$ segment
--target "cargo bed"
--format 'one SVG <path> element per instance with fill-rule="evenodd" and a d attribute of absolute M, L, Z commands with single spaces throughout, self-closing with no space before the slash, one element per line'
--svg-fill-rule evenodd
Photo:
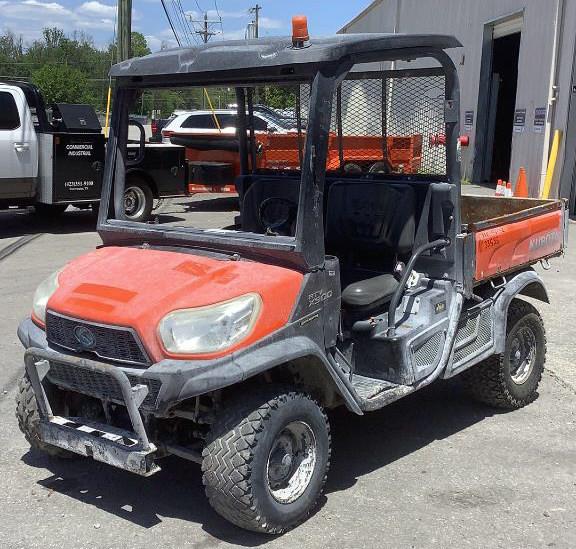
<path fill-rule="evenodd" d="M 513 272 L 542 260 L 561 255 L 566 243 L 566 233 L 568 216 L 565 202 L 561 200 L 548 200 L 507 198 L 476 196 L 463 196 L 461 210 L 463 230 L 474 235 L 475 249 L 474 281 L 477 283 Z"/>

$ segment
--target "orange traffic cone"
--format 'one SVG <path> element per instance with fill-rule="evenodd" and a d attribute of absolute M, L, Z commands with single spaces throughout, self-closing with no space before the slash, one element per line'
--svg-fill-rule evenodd
<path fill-rule="evenodd" d="M 520 167 L 520 168 L 514 194 L 515 197 L 526 198 L 529 196 L 526 175 L 526 171 L 524 167 Z"/>
<path fill-rule="evenodd" d="M 498 179 L 498 183 L 497 184 L 495 193 L 495 197 L 503 197 L 505 194 L 505 186 L 503 185 L 503 181 L 500 179 Z"/>
<path fill-rule="evenodd" d="M 505 197 L 514 197 L 512 189 L 511 182 L 506 182 L 506 188 Z"/>

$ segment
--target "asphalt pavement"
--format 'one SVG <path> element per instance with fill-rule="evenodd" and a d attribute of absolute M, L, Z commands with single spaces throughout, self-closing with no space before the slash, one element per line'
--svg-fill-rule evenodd
<path fill-rule="evenodd" d="M 22 350 L 15 333 L 19 320 L 28 315 L 34 290 L 42 279 L 74 257 L 95 247 L 99 242 L 92 217 L 84 212 L 67 212 L 60 222 L 42 223 L 25 212 L 0 212 L 0 248 L 30 232 L 43 234 L 0 263 L 0 351 L 3 358 L 0 381 L 0 548 L 63 548 L 217 547 L 402 548 L 576 548 L 576 376 L 572 358 L 576 331 L 574 292 L 576 249 L 543 273 L 553 305 L 537 304 L 544 317 L 548 334 L 548 362 L 538 401 L 513 413 L 498 413 L 470 401 L 456 381 L 437 384 L 380 411 L 359 418 L 340 410 L 332 414 L 333 459 L 325 496 L 317 512 L 305 524 L 281 537 L 272 538 L 245 532 L 227 523 L 212 511 L 204 497 L 199 466 L 173 458 L 161 462 L 162 471 L 148 480 L 89 460 L 61 462 L 31 451 L 18 429 L 14 415 L 15 384 L 22 371 Z M 574 242 L 576 226 L 570 226 Z"/>

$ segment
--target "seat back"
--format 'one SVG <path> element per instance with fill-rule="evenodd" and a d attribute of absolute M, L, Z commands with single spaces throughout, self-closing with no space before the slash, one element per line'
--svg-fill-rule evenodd
<path fill-rule="evenodd" d="M 241 219 L 242 229 L 248 232 L 263 233 L 266 229 L 261 222 L 259 213 L 260 207 L 265 200 L 272 197 L 284 198 L 291 201 L 297 205 L 299 201 L 300 177 L 295 178 L 283 176 L 276 177 L 268 175 L 257 176 L 242 176 L 236 179 L 236 187 L 239 193 L 241 213 Z"/>
<path fill-rule="evenodd" d="M 336 255 L 351 253 L 358 256 L 383 257 L 405 256 L 411 252 L 414 242 L 416 223 L 416 195 L 411 185 L 372 181 L 340 180 L 331 184 L 328 189 L 326 212 L 326 248 Z"/>

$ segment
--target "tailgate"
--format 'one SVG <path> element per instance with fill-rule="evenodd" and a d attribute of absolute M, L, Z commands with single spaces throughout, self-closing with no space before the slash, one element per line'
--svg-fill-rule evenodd
<path fill-rule="evenodd" d="M 509 216 L 509 220 L 504 219 L 496 226 L 473 232 L 475 236 L 475 268 L 474 277 L 475 281 L 481 281 L 495 276 L 504 274 L 535 263 L 540 260 L 556 256 L 561 254 L 565 245 L 567 221 L 567 211 L 562 201 L 557 201 L 558 207 L 552 210 L 544 211 L 538 208 Z"/>

